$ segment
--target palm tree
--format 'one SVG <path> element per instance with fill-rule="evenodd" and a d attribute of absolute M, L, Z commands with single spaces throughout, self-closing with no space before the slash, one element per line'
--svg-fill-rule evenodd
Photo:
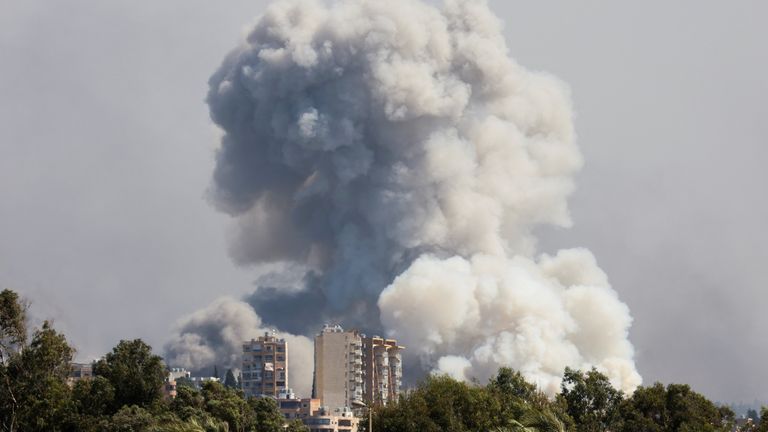
<path fill-rule="evenodd" d="M 523 414 L 519 420 L 512 420 L 510 426 L 507 427 L 497 428 L 495 432 L 565 432 L 565 426 L 554 414 L 549 411 L 540 411 L 533 409 L 529 409 Z"/>

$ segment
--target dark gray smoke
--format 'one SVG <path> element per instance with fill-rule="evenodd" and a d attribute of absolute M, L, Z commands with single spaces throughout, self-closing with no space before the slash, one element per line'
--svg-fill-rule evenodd
<path fill-rule="evenodd" d="M 538 224 L 570 225 L 566 199 L 573 189 L 572 176 L 582 164 L 575 143 L 567 88 L 551 76 L 528 72 L 509 58 L 499 23 L 482 0 L 448 0 L 441 11 L 416 0 L 351 0 L 332 3 L 308 0 L 275 2 L 258 21 L 242 45 L 229 54 L 209 82 L 208 102 L 213 120 L 223 131 L 211 192 L 216 206 L 236 218 L 240 232 L 230 251 L 240 265 L 280 264 L 301 276 L 302 286 L 285 289 L 264 286 L 246 299 L 267 324 L 306 335 L 327 320 L 376 332 L 384 331 L 404 340 L 421 365 L 462 377 L 484 377 L 501 364 L 516 366 L 550 392 L 556 389 L 564 366 L 601 367 L 622 388 L 631 389 L 639 383 L 626 333 L 632 319 L 587 250 L 562 251 L 554 257 L 535 258 L 535 240 L 530 231 Z"/>

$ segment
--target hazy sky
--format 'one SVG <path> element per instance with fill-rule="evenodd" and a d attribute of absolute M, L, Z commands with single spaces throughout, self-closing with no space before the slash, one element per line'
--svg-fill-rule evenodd
<path fill-rule="evenodd" d="M 72 339 L 82 359 L 100 356 L 122 338 L 142 337 L 160 350 L 175 320 L 223 295 L 239 296 L 252 291 L 253 270 L 236 268 L 227 256 L 228 220 L 205 201 L 218 133 L 203 102 L 208 78 L 266 2 L 195 0 L 137 1 L 71 0 L 67 2 L 32 0 L 0 0 L 0 286 L 16 289 L 32 300 L 35 318 L 50 318 Z M 582 245 L 591 248 L 635 318 L 631 336 L 645 381 L 686 382 L 716 400 L 768 399 L 767 276 L 766 196 L 768 147 L 768 58 L 765 54 L 767 3 L 760 1 L 707 2 L 499 1 L 490 2 L 505 22 L 511 54 L 524 66 L 553 73 L 571 85 L 577 113 L 576 126 L 586 163 L 571 203 L 575 227 L 569 230 L 542 230 L 542 251 Z"/>

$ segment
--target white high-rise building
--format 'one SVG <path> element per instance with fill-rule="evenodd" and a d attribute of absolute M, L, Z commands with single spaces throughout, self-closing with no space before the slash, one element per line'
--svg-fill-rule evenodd
<path fill-rule="evenodd" d="M 320 400 L 320 405 L 331 412 L 354 406 L 353 402 L 363 402 L 363 382 L 362 339 L 360 334 L 355 331 L 345 331 L 338 325 L 334 326 L 326 325 L 320 334 L 315 337 L 315 360 L 314 397 Z"/>
<path fill-rule="evenodd" d="M 398 346 L 396 340 L 377 337 L 367 337 L 354 330 L 345 332 L 340 326 L 326 325 L 320 334 L 315 337 L 315 360 L 314 397 L 320 400 L 320 405 L 330 412 L 352 408 L 362 402 L 368 405 L 384 405 L 397 399 L 400 389 L 402 376 L 401 355 L 402 346 Z"/>

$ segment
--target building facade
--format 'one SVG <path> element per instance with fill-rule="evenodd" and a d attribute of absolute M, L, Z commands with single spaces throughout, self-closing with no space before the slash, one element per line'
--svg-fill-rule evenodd
<path fill-rule="evenodd" d="M 288 349 L 286 341 L 277 337 L 275 332 L 266 332 L 264 335 L 243 344 L 242 377 L 242 389 L 246 396 L 271 396 L 277 398 L 281 392 L 285 392 L 288 388 Z"/>
<path fill-rule="evenodd" d="M 381 406 L 397 401 L 402 383 L 402 362 L 401 351 L 405 348 L 398 345 L 395 339 L 385 339 L 378 336 L 367 337 L 363 336 L 362 340 L 364 373 L 364 393 L 363 397 L 366 404 L 377 406 Z"/>
<path fill-rule="evenodd" d="M 301 421 L 309 428 L 310 432 L 358 432 L 359 419 L 349 410 L 338 412 L 332 414 L 328 413 L 321 409 L 312 416 Z"/>
<path fill-rule="evenodd" d="M 384 405 L 397 399 L 401 388 L 402 372 L 401 352 L 404 348 L 393 339 L 386 339 L 376 336 L 368 337 L 354 330 L 345 332 L 340 326 L 326 325 L 321 333 L 315 337 L 315 366 L 314 397 L 320 399 L 322 406 L 330 412 L 340 411 L 360 406 L 362 402 L 367 405 Z"/>
<path fill-rule="evenodd" d="M 322 406 L 331 412 L 352 407 L 363 400 L 363 381 L 362 336 L 356 331 L 345 331 L 339 326 L 326 325 L 321 332 L 315 338 L 315 356 L 314 397 L 320 400 Z"/>
<path fill-rule="evenodd" d="M 348 409 L 330 412 L 321 406 L 319 399 L 309 398 L 297 398 L 293 392 L 289 390 L 280 394 L 277 403 L 281 413 L 287 421 L 298 420 L 302 422 L 309 428 L 310 432 L 357 432 L 358 428 L 359 419 L 355 417 L 352 411 Z"/>
<path fill-rule="evenodd" d="M 93 376 L 93 363 L 71 363 L 71 367 L 69 376 L 67 382 L 71 387 L 78 381 L 85 379 L 91 379 Z"/>
<path fill-rule="evenodd" d="M 320 399 L 304 398 L 297 398 L 295 394 L 290 390 L 280 394 L 277 403 L 281 413 L 288 420 L 300 419 L 301 420 L 307 419 L 320 410 Z"/>

